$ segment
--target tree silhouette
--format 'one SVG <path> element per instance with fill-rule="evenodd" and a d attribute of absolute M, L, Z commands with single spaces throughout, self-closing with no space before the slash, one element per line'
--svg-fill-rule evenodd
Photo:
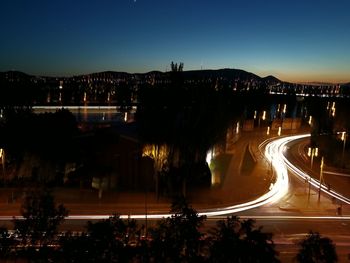
<path fill-rule="evenodd" d="M 337 258 L 335 246 L 332 240 L 327 237 L 322 237 L 318 232 L 314 232 L 310 231 L 306 238 L 300 241 L 299 244 L 301 247 L 296 257 L 297 262 L 308 263 L 330 263 L 337 262 Z"/>
<path fill-rule="evenodd" d="M 240 221 L 237 217 L 232 216 L 227 218 L 226 220 L 221 220 L 217 222 L 217 226 L 213 232 L 213 238 L 210 250 L 210 262 L 220 263 L 225 262 L 279 262 L 276 256 L 277 256 L 272 239 L 272 234 L 263 232 L 261 227 L 258 228 L 254 227 L 254 220 L 249 219 L 249 220 Z"/>
<path fill-rule="evenodd" d="M 129 246 L 130 238 L 133 238 L 137 226 L 134 220 L 123 221 L 119 216 L 115 215 L 107 219 L 96 222 L 97 223 L 88 222 L 86 232 L 78 236 L 74 236 L 70 233 L 66 234 L 60 241 L 64 262 L 110 262 L 128 262 L 136 254 Z"/>
<path fill-rule="evenodd" d="M 48 189 L 31 189 L 25 193 L 25 198 L 21 208 L 22 219 L 13 218 L 14 226 L 18 232 L 21 239 L 21 242 L 24 247 L 28 247 L 27 254 L 29 260 L 35 258 L 36 262 L 41 258 L 43 262 L 47 262 L 51 248 L 48 246 L 54 242 L 56 237 L 59 225 L 64 221 L 65 216 L 67 216 L 68 212 L 62 204 L 56 206 L 53 195 L 51 193 Z"/>
<path fill-rule="evenodd" d="M 157 228 L 153 230 L 152 235 L 153 240 L 151 244 L 151 249 L 155 262 L 200 262 L 201 258 L 199 254 L 202 234 L 199 230 L 205 220 L 205 216 L 199 216 L 196 211 L 188 204 L 184 197 L 180 198 L 172 204 L 171 213 L 174 213 L 171 217 L 161 220 Z"/>

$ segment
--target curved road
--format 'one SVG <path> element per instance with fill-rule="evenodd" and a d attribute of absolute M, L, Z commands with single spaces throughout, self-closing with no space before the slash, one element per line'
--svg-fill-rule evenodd
<path fill-rule="evenodd" d="M 285 155 L 288 144 L 307 137 L 311 135 L 307 134 L 304 134 L 302 135 L 298 135 L 274 138 L 265 141 L 259 146 L 260 152 L 264 151 L 264 157 L 270 162 L 274 169 L 275 173 L 275 182 L 271 184 L 269 191 L 256 199 L 248 202 L 236 205 L 208 210 L 203 210 L 198 214 L 211 217 L 235 214 L 255 208 L 262 207 L 262 210 L 258 210 L 260 216 L 263 215 L 263 208 L 267 205 L 267 209 L 269 209 L 271 204 L 278 204 L 280 200 L 285 199 L 295 190 L 290 188 L 290 179 L 288 173 L 288 168 L 295 175 L 304 180 L 310 180 L 311 185 L 318 189 L 319 185 L 319 181 L 313 178 L 290 162 Z M 133 215 L 121 215 L 122 218 L 127 218 L 144 219 L 147 217 L 149 219 L 157 219 L 170 216 L 167 212 L 162 214 L 153 214 L 143 215 L 145 214 Z M 66 219 L 85 220 L 95 220 L 107 218 L 111 215 L 71 215 Z M 328 190 L 326 185 L 321 185 L 323 192 L 347 204 L 350 204 L 350 199 L 343 196 L 333 190 Z M 0 220 L 9 220 L 13 217 L 1 216 Z M 251 215 L 253 218 L 255 215 Z"/>

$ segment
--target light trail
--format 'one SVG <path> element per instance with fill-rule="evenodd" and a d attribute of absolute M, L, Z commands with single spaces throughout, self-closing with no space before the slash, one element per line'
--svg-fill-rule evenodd
<path fill-rule="evenodd" d="M 278 154 L 278 157 L 282 159 L 285 164 L 288 168 L 290 170 L 297 176 L 304 180 L 308 180 L 311 185 L 317 189 L 321 187 L 321 191 L 326 194 L 337 199 L 338 200 L 347 204 L 350 204 L 350 199 L 338 193 L 333 190 L 328 190 L 328 186 L 324 185 L 325 184 L 320 184 L 319 180 L 313 178 L 305 172 L 300 169 L 292 164 L 286 157 L 283 152 L 283 148 Z M 306 134 L 304 135 L 300 135 L 288 137 L 285 138 L 289 138 L 293 137 L 295 138 L 286 143 L 284 143 L 280 146 L 285 146 L 286 144 L 294 140 L 302 139 L 303 138 L 310 137 L 310 134 Z"/>
<path fill-rule="evenodd" d="M 274 183 L 270 187 L 269 191 L 257 198 L 251 201 L 231 206 L 207 210 L 197 213 L 201 216 L 202 215 L 209 217 L 228 215 L 259 207 L 267 204 L 274 203 L 284 196 L 288 191 L 288 174 L 287 169 L 283 161 L 280 153 L 282 152 L 284 145 L 294 139 L 296 138 L 293 136 L 270 141 L 271 140 L 267 140 L 260 145 L 259 150 L 264 145 L 266 145 L 265 150 L 265 158 L 272 163 L 276 173 L 276 178 Z M 77 216 L 72 215 L 67 218 L 70 219 L 102 219 L 107 218 L 111 215 L 91 215 L 85 216 L 81 215 Z M 147 214 L 147 219 L 158 219 L 171 216 L 173 214 L 167 213 L 162 214 Z M 135 214 L 133 215 L 121 215 L 120 218 L 146 219 L 146 214 Z M 22 217 L 15 217 L 20 219 Z"/>
<path fill-rule="evenodd" d="M 327 221 L 327 220 L 334 221 L 332 220 L 346 221 L 350 220 L 350 216 L 318 216 L 290 215 L 282 216 L 278 215 L 274 216 L 254 215 L 240 215 L 239 218 L 242 219 L 250 219 L 270 221 L 279 220 L 320 220 Z M 71 215 L 64 218 L 67 220 L 97 220 L 108 219 L 112 215 Z M 211 216 L 206 220 L 216 220 L 225 219 L 227 215 L 223 215 L 219 216 Z M 0 221 L 11 221 L 15 218 L 12 216 L 0 216 Z M 136 218 L 132 216 L 121 215 L 121 218 L 125 219 L 132 218 Z M 23 216 L 16 216 L 15 219 L 23 219 Z M 160 219 L 157 217 L 146 217 L 149 219 Z M 136 219 L 145 219 L 144 214 L 142 217 Z"/>
<path fill-rule="evenodd" d="M 293 141 L 311 136 L 309 134 L 299 135 L 289 136 L 277 139 L 272 139 L 264 141 L 259 147 L 260 151 L 265 146 L 264 156 L 272 165 L 275 171 L 275 182 L 271 184 L 269 191 L 256 199 L 248 202 L 231 206 L 202 211 L 198 213 L 200 216 L 215 217 L 229 215 L 259 207 L 268 204 L 275 203 L 288 193 L 289 183 L 288 172 L 288 168 L 296 175 L 305 180 L 311 177 L 288 161 L 284 154 L 287 144 Z M 163 213 L 161 214 L 147 214 L 121 215 L 120 217 L 124 219 L 130 218 L 135 219 L 159 219 L 171 216 L 173 214 L 167 213 Z M 278 216 L 269 218 L 284 219 L 335 219 L 350 220 L 350 217 L 338 216 L 340 217 L 326 216 L 315 217 L 299 216 Z M 67 219 L 74 220 L 74 219 L 91 220 L 106 219 L 112 215 L 72 215 L 67 217 Z M 321 185 L 321 190 L 331 196 L 345 203 L 350 204 L 350 200 L 347 198 L 331 190 L 329 191 L 325 185 Z M 319 189 L 319 181 L 315 179 L 311 178 L 311 183 L 315 188 Z M 10 220 L 14 218 L 12 217 L 1 216 L 0 220 Z M 258 216 L 247 216 L 250 218 L 259 218 Z M 268 218 L 269 217 L 260 216 L 260 218 Z M 20 215 L 17 219 L 21 219 Z M 243 218 L 245 216 L 239 216 Z"/>
<path fill-rule="evenodd" d="M 277 201 L 285 195 L 288 191 L 288 174 L 287 169 L 278 153 L 284 144 L 294 139 L 289 137 L 276 140 L 270 142 L 266 141 L 260 145 L 259 150 L 261 146 L 266 144 L 265 156 L 268 160 L 272 160 L 272 164 L 276 171 L 276 178 L 274 183 L 270 187 L 269 191 L 257 198 L 251 201 L 235 205 L 219 208 L 209 210 L 205 210 L 198 213 L 200 216 L 203 215 L 208 217 L 228 215 L 259 207 L 268 204 L 273 203 Z M 148 219 L 158 219 L 166 217 L 169 217 L 173 214 L 167 213 L 161 214 L 147 214 L 147 220 Z M 146 214 L 135 214 L 133 215 L 121 215 L 120 218 L 146 219 Z M 107 218 L 111 215 L 90 215 L 85 217 L 80 215 L 77 219 L 81 218 L 88 219 L 100 219 Z M 73 219 L 76 217 L 73 215 L 68 217 L 68 219 Z M 22 217 L 15 217 L 20 219 Z"/>

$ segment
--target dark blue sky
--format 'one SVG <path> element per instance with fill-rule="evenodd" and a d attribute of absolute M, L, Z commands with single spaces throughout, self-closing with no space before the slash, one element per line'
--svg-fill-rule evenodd
<path fill-rule="evenodd" d="M 0 71 L 15 69 L 33 74 L 50 75 L 70 75 L 109 70 L 133 72 L 146 72 L 152 70 L 165 71 L 171 61 L 184 62 L 185 70 L 205 68 L 240 68 L 263 76 L 272 74 L 284 80 L 301 81 L 332 81 L 337 82 L 350 81 L 350 0 L 263 0 L 259 1 L 213 0 L 194 1 L 186 0 L 93 0 L 1 0 L 0 15 L 1 38 L 0 45 Z"/>

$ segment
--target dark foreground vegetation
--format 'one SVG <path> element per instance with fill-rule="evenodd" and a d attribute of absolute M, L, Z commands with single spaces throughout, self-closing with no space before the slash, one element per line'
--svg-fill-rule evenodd
<path fill-rule="evenodd" d="M 56 205 L 50 191 L 43 189 L 34 189 L 26 193 L 21 210 L 24 219 L 13 218 L 14 230 L 9 230 L 3 227 L 0 232 L 0 260 L 10 262 L 154 262 L 279 262 L 278 253 L 272 240 L 272 234 L 263 232 L 261 227 L 256 227 L 253 219 L 241 220 L 237 217 L 233 216 L 217 221 L 216 226 L 208 232 L 202 232 L 201 229 L 206 220 L 205 216 L 201 216 L 182 198 L 178 198 L 172 205 L 171 209 L 172 217 L 160 219 L 155 227 L 148 228 L 143 225 L 139 226 L 135 220 L 129 218 L 124 220 L 117 215 L 94 223 L 88 221 L 85 232 L 62 232 L 58 230 L 68 212 L 63 205 Z M 337 257 L 334 245 L 331 240 L 316 233 L 311 232 L 306 238 L 300 241 L 300 249 L 296 257 L 296 262 L 337 262 Z"/>

